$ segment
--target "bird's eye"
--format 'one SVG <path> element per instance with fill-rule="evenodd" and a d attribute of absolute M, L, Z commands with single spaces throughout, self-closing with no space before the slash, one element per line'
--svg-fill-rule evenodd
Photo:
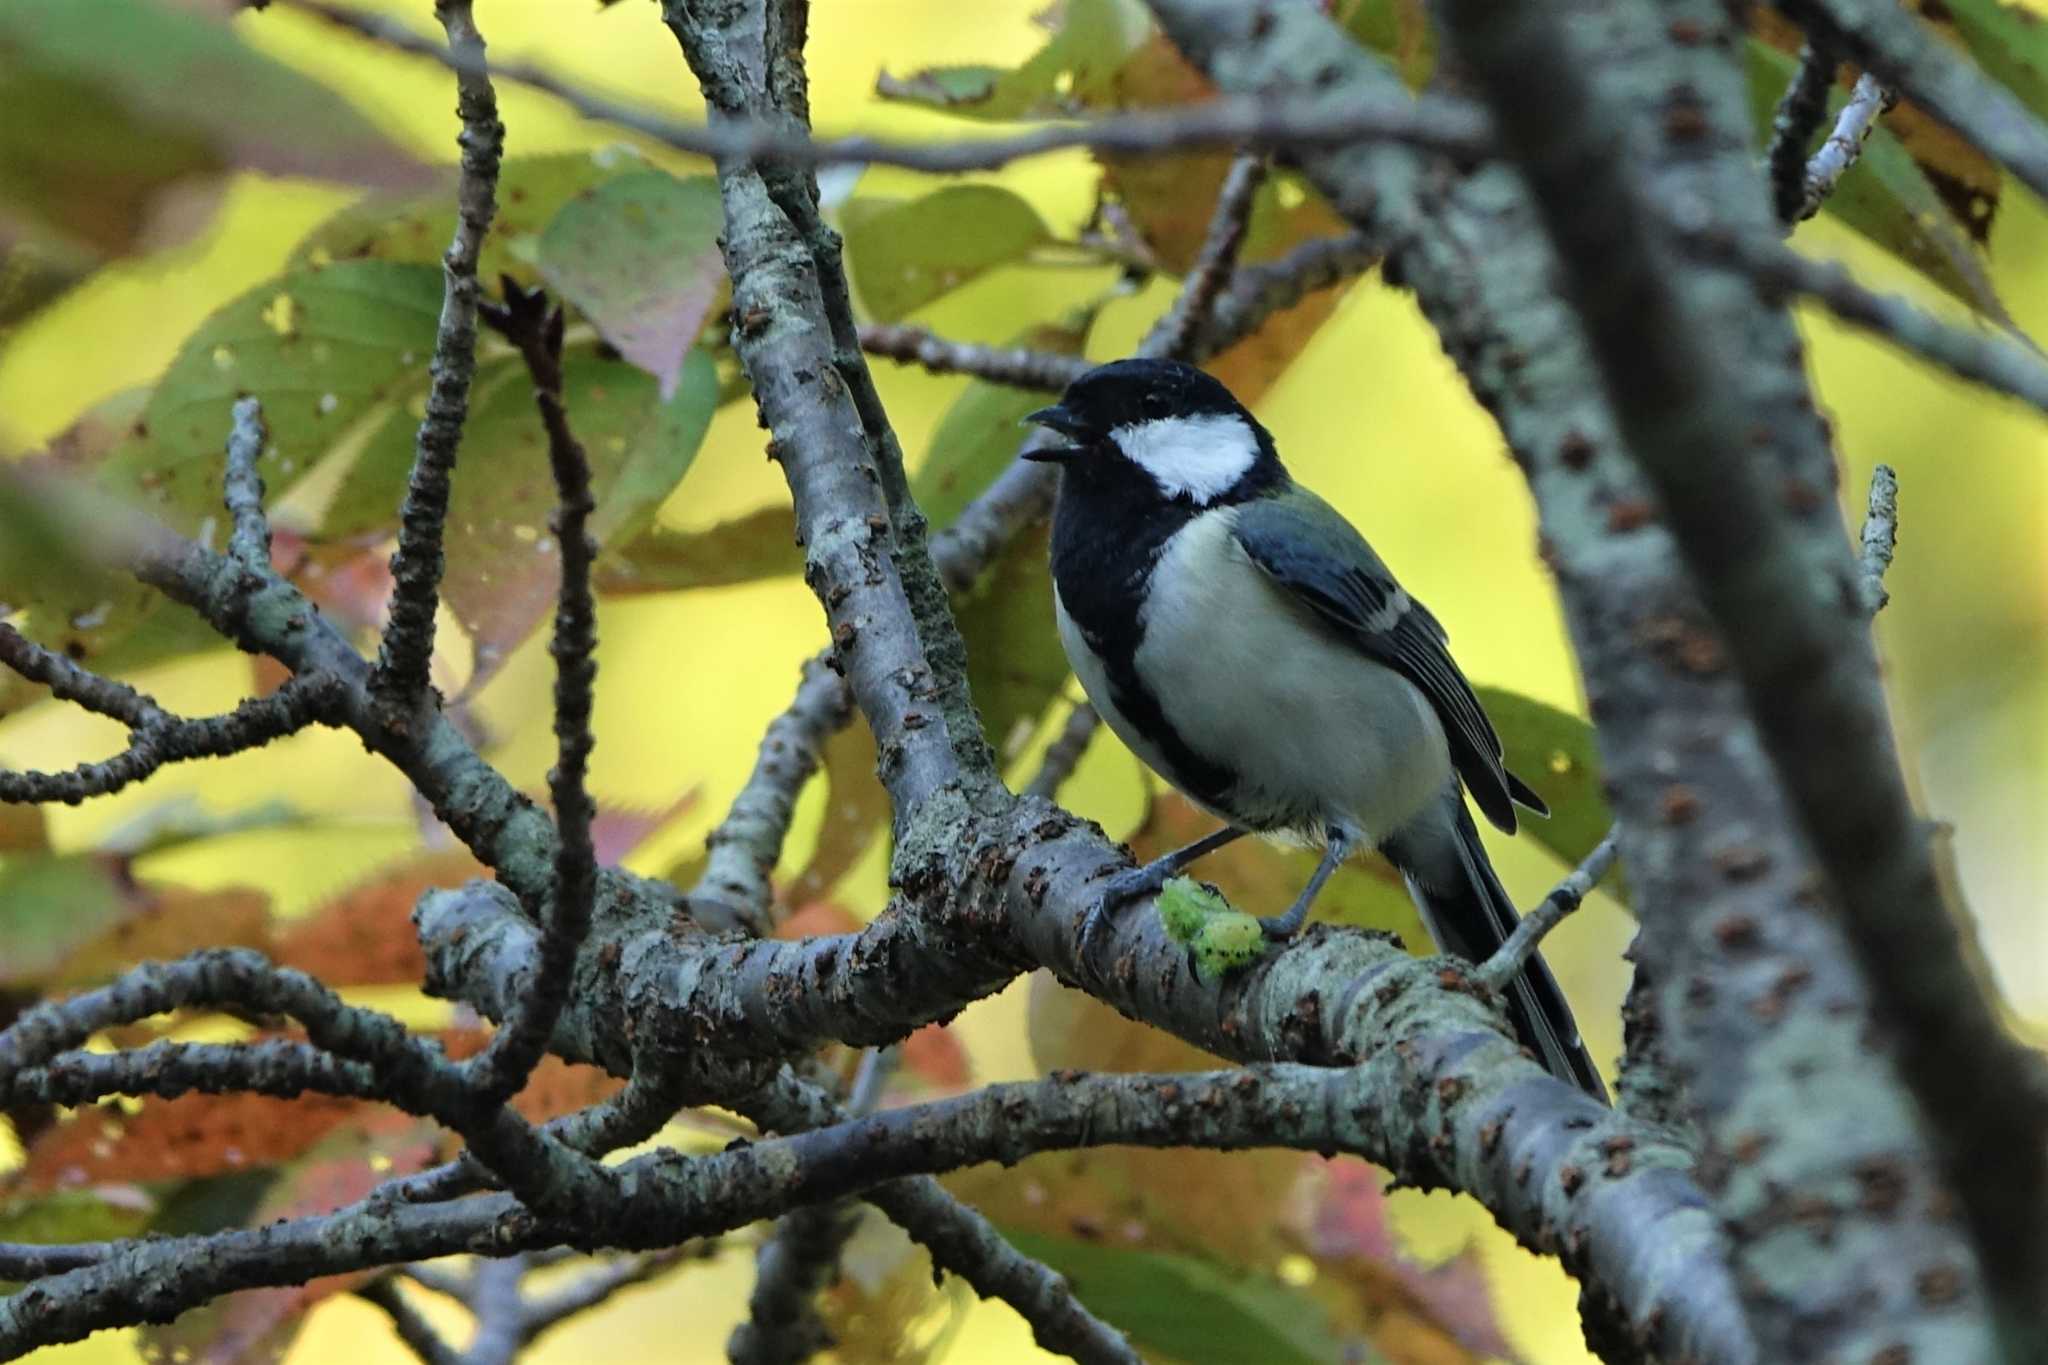
<path fill-rule="evenodd" d="M 1170 403 L 1165 394 L 1154 392 L 1144 394 L 1141 400 L 1142 411 L 1148 418 L 1160 418 L 1170 415 Z"/>

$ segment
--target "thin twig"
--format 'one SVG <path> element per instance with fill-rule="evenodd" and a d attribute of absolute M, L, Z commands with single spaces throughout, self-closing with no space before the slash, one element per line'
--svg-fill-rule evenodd
<path fill-rule="evenodd" d="M 1804 167 L 1802 195 L 1797 210 L 1798 220 L 1805 220 L 1817 214 L 1825 201 L 1859 156 L 1879 117 L 1891 101 L 1889 96 L 1873 75 L 1866 73 L 1859 77 L 1829 136 Z"/>
<path fill-rule="evenodd" d="M 533 979 L 519 1005 L 467 1067 L 481 1097 L 499 1104 L 521 1089 L 547 1047 L 566 999 L 579 947 L 588 930 L 596 889 L 597 861 L 590 828 L 596 811 L 585 782 L 594 739 L 591 724 L 595 672 L 596 610 L 589 577 L 597 549 L 586 528 L 594 506 L 587 455 L 570 428 L 563 400 L 562 349 L 565 321 L 561 307 L 550 308 L 545 294 L 524 291 L 508 278 L 504 306 L 484 305 L 480 314 L 518 348 L 533 383 L 558 496 L 552 525 L 559 548 L 561 577 L 551 650 L 556 667 L 554 727 L 559 755 L 548 777 L 557 828 L 551 905 L 529 909 L 546 911 Z"/>
<path fill-rule="evenodd" d="M 1806 214 L 1802 212 L 1808 178 L 1807 148 L 1826 115 L 1828 92 L 1832 85 L 1837 61 L 1835 55 L 1823 45 L 1808 42 L 1801 51 L 1797 71 L 1781 97 L 1772 119 L 1772 137 L 1766 160 L 1777 218 L 1787 229 Z"/>
<path fill-rule="evenodd" d="M 1168 311 L 1154 325 L 1141 345 L 1139 353 L 1185 360 L 1225 286 L 1230 282 L 1238 251 L 1243 243 L 1255 196 L 1266 178 L 1267 160 L 1262 153 L 1243 153 L 1234 161 L 1223 181 L 1201 250 Z"/>
<path fill-rule="evenodd" d="M 400 1286 L 398 1273 L 377 1277 L 356 1291 L 357 1296 L 384 1312 L 402 1342 L 426 1365 L 466 1365 L 464 1354 L 448 1342 L 411 1301 Z"/>
<path fill-rule="evenodd" d="M 0 620 L 0 663 L 24 678 L 48 688 L 54 697 L 74 703 L 89 711 L 121 722 L 136 731 L 168 719 L 168 715 L 153 698 L 122 682 L 90 671 L 61 653 L 36 643 L 12 626 Z"/>
<path fill-rule="evenodd" d="M 771 874 L 780 856 L 798 794 L 819 765 L 825 740 L 852 719 L 846 687 L 821 655 L 805 662 L 796 696 L 764 733 L 753 770 L 720 825 L 707 837 L 708 858 L 704 873 L 686 895 L 694 919 L 708 930 L 740 929 L 757 936 L 771 927 Z"/>
<path fill-rule="evenodd" d="M 1078 147 L 1129 154 L 1163 153 L 1221 146 L 1332 146 L 1374 139 L 1396 140 L 1467 159 L 1485 155 L 1490 141 L 1489 124 L 1470 102 L 1430 94 L 1396 103 L 1262 102 L 1226 98 L 1164 111 L 1145 111 L 1074 122 L 1049 122 L 1018 134 L 935 143 L 910 143 L 868 136 L 817 139 L 783 121 L 739 119 L 710 126 L 680 123 L 575 87 L 532 65 L 487 62 L 479 52 L 446 48 L 389 19 L 316 0 L 292 0 L 290 5 L 380 44 L 435 61 L 459 73 L 490 76 L 552 94 L 584 116 L 625 128 L 679 151 L 713 158 L 798 165 L 879 164 L 938 174 L 995 169 L 1023 159 Z"/>
<path fill-rule="evenodd" d="M 371 688 L 396 714 L 408 709 L 427 691 L 443 565 L 443 541 L 455 461 L 466 418 L 475 365 L 479 254 L 495 213 L 495 192 L 505 139 L 493 89 L 485 69 L 484 44 L 473 20 L 471 0 L 437 0 L 436 12 L 446 30 L 457 76 L 460 162 L 455 233 L 444 258 L 444 297 L 430 369 L 432 380 L 416 439 L 415 455 L 401 508 L 398 541 L 391 562 L 393 582 L 388 619 Z"/>
<path fill-rule="evenodd" d="M 694 1240 L 664 1251 L 618 1258 L 601 1264 L 564 1288 L 526 1301 L 522 1325 L 522 1338 L 529 1342 L 566 1319 L 603 1304 L 623 1290 L 641 1284 L 690 1261 L 711 1259 L 722 1245 L 716 1238 Z M 536 1266 L 541 1258 L 537 1256 L 528 1258 Z"/>
<path fill-rule="evenodd" d="M 1611 828 L 1585 859 L 1552 890 L 1543 902 L 1526 914 L 1501 946 L 1472 972 L 1474 979 L 1493 992 L 1503 990 L 1527 965 L 1544 937 L 1580 906 L 1618 858 L 1617 833 Z"/>
<path fill-rule="evenodd" d="M 0 803 L 62 802 L 75 805 L 88 798 L 114 793 L 174 762 L 230 756 L 258 748 L 318 723 L 333 723 L 339 711 L 341 684 L 327 675 L 307 674 L 288 679 L 272 696 L 246 700 L 229 713 L 205 718 L 179 718 L 166 715 L 132 730 L 129 746 L 110 759 L 85 763 L 61 772 L 0 771 Z M 9 653 L 17 644 L 41 650 L 0 623 L 0 653 Z"/>
<path fill-rule="evenodd" d="M 232 408 L 232 429 L 228 442 L 223 497 L 233 525 L 228 546 L 230 557 L 254 573 L 269 570 L 271 534 L 263 503 L 265 489 L 257 468 L 267 437 L 259 400 L 252 396 L 239 399 Z"/>
<path fill-rule="evenodd" d="M 1860 533 L 1861 560 L 1866 610 L 1873 618 L 1890 600 L 1884 580 L 1893 560 L 1898 527 L 1898 485 L 1896 473 L 1889 465 L 1878 463 L 1873 470 L 1868 494 L 1866 518 Z"/>
<path fill-rule="evenodd" d="M 1092 367 L 1086 359 L 1023 347 L 1000 347 L 950 341 L 918 325 L 868 323 L 859 327 L 861 345 L 868 353 L 907 363 L 917 363 L 930 372 L 940 374 L 969 374 L 987 381 L 1032 390 L 1059 391 Z"/>
<path fill-rule="evenodd" d="M 1083 701 L 1074 704 L 1060 733 L 1046 749 L 1037 772 L 1025 788 L 1025 795 L 1053 799 L 1077 766 L 1099 726 L 1099 717 L 1092 706 Z"/>
<path fill-rule="evenodd" d="M 2048 414 L 2048 364 L 2034 351 L 2007 336 L 1953 327 L 1898 296 L 1880 294 L 1860 284 L 1841 265 L 1811 259 L 1777 243 L 1722 231 L 1677 228 L 1679 243 L 1698 257 L 1747 273 L 1764 289 L 1813 298 L 1843 320 L 1876 333 L 1963 378 L 2017 398 Z"/>

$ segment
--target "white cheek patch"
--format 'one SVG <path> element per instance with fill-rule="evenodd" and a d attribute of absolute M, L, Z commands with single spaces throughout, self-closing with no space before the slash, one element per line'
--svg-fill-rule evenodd
<path fill-rule="evenodd" d="M 1254 465 L 1260 450 L 1252 431 L 1240 417 L 1228 413 L 1195 416 L 1154 419 L 1114 429 L 1110 434 L 1124 455 L 1145 470 L 1167 496 L 1186 496 L 1200 504 L 1207 504 L 1231 488 Z"/>

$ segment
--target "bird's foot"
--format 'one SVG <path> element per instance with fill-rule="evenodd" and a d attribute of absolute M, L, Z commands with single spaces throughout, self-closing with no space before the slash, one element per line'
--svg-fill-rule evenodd
<path fill-rule="evenodd" d="M 1109 927 L 1109 920 L 1115 911 L 1131 901 L 1157 895 L 1175 871 L 1156 862 L 1140 867 L 1123 869 L 1106 880 L 1099 898 L 1087 913 L 1080 928 L 1078 945 L 1081 958 L 1087 959 L 1095 934 Z"/>
<path fill-rule="evenodd" d="M 1307 904 L 1299 904 L 1282 915 L 1258 918 L 1258 922 L 1266 938 L 1278 941 L 1284 941 L 1292 938 L 1301 928 L 1306 921 L 1308 908 Z"/>

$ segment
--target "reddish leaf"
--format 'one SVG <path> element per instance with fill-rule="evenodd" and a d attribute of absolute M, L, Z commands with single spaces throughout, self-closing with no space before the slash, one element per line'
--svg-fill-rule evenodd
<path fill-rule="evenodd" d="M 69 987 L 89 985 L 110 979 L 138 962 L 173 959 L 205 947 L 268 947 L 270 933 L 269 896 L 252 888 L 227 887 L 203 892 L 168 886 L 145 889 L 135 912 L 71 954 L 51 980 L 54 985 Z"/>
<path fill-rule="evenodd" d="M 783 939 L 795 939 L 856 932 L 864 927 L 861 921 L 848 910 L 836 903 L 819 900 L 802 905 L 777 925 L 773 936 Z"/>
<path fill-rule="evenodd" d="M 424 890 L 454 885 L 489 873 L 464 850 L 417 854 L 354 886 L 279 932 L 275 956 L 281 965 L 299 968 L 335 987 L 373 985 L 416 984 L 425 977 L 425 964 L 411 920 L 413 906 Z"/>
<path fill-rule="evenodd" d="M 386 1110 L 364 1115 L 362 1122 L 333 1133 L 287 1170 L 265 1196 L 249 1220 L 251 1227 L 277 1219 L 322 1213 L 360 1199 L 385 1180 L 421 1170 L 437 1156 L 437 1129 L 426 1121 Z M 378 1272 L 367 1270 L 318 1278 L 299 1286 L 254 1290 L 227 1296 L 187 1313 L 168 1325 L 144 1329 L 139 1343 L 147 1360 L 192 1365 L 268 1365 L 282 1356 L 298 1332 L 306 1313 L 322 1299 L 351 1290 Z"/>
<path fill-rule="evenodd" d="M 1475 1251 L 1467 1250 L 1437 1266 L 1424 1269 L 1405 1258 L 1386 1216 L 1383 1171 L 1354 1159 L 1316 1160 L 1296 1191 L 1286 1221 L 1324 1273 L 1322 1283 L 1336 1282 L 1362 1325 L 1392 1360 L 1418 1365 L 1467 1360 L 1470 1356 L 1511 1357 L 1511 1352 L 1495 1319 L 1487 1277 Z"/>
<path fill-rule="evenodd" d="M 512 1099 L 513 1108 L 537 1124 L 599 1103 L 623 1089 L 624 1082 L 593 1066 L 571 1063 L 552 1055 L 545 1055 L 535 1068 L 526 1086 Z M 449 1057 L 459 1060 L 477 1054 L 490 1038 L 488 1029 L 443 1030 L 438 1036 Z"/>
<path fill-rule="evenodd" d="M 108 1183 L 187 1179 L 280 1164 L 302 1154 L 339 1126 L 377 1108 L 360 1101 L 312 1094 L 289 1101 L 247 1094 L 215 1095 L 190 1094 L 171 1100 L 147 1099 L 133 1115 L 112 1106 L 82 1108 L 68 1121 L 47 1131 L 31 1147 L 16 1179 L 22 1189 L 37 1190 Z"/>
<path fill-rule="evenodd" d="M 653 834 L 693 807 L 699 797 L 699 788 L 692 787 L 664 809 L 642 809 L 600 806 L 593 821 L 592 836 L 597 858 L 601 864 L 617 864 Z"/>
<path fill-rule="evenodd" d="M 955 1091 L 966 1088 L 972 1078 L 972 1066 L 966 1050 L 954 1033 L 944 1025 L 934 1023 L 923 1026 L 909 1035 L 901 1044 L 901 1065 L 908 1071 L 941 1090 Z"/>

